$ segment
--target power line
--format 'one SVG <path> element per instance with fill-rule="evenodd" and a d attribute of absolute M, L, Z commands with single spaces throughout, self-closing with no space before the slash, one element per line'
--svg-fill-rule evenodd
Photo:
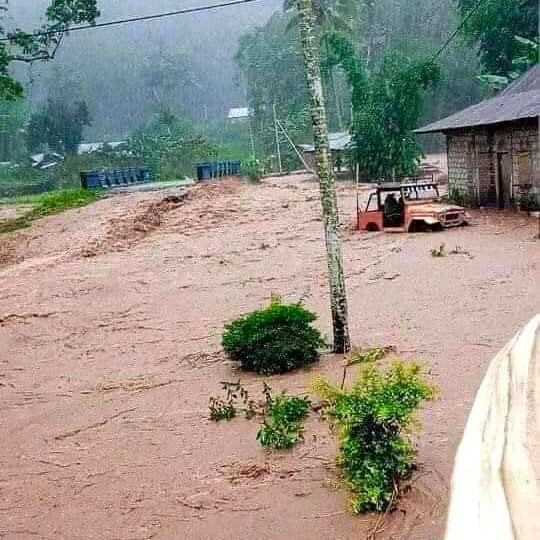
<path fill-rule="evenodd" d="M 440 48 L 431 60 L 431 62 L 435 61 L 451 42 L 458 34 L 470 18 L 486 0 L 479 0 L 469 11 L 455 30 L 449 37 L 446 41 Z"/>
<path fill-rule="evenodd" d="M 32 37 L 36 37 L 49 36 L 61 34 L 68 32 L 72 32 L 98 28 L 108 27 L 143 21 L 156 20 L 185 14 L 208 11 L 231 6 L 250 3 L 261 0 L 232 0 L 224 3 L 187 8 L 180 10 L 143 16 L 134 17 L 99 23 L 83 25 L 60 30 L 40 31 L 32 33 Z M 0 41 L 11 41 L 10 37 L 3 37 Z"/>

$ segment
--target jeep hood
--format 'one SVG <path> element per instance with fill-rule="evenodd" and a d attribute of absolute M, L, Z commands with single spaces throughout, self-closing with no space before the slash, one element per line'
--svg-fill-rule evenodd
<path fill-rule="evenodd" d="M 416 204 L 408 205 L 407 211 L 412 215 L 422 215 L 431 214 L 437 217 L 440 213 L 457 212 L 465 212 L 465 208 L 458 206 L 439 203 L 428 203 L 426 204 Z"/>

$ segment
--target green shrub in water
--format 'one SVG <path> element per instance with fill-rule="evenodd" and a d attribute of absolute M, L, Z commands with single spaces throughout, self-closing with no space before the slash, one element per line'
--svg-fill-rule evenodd
<path fill-rule="evenodd" d="M 282 304 L 278 299 L 273 299 L 269 307 L 261 310 L 257 310 L 226 325 L 222 339 L 222 343 L 225 351 L 231 359 L 241 362 L 244 369 L 266 375 L 284 373 L 317 361 L 320 357 L 319 348 L 325 344 L 319 331 L 310 324 L 316 320 L 316 316 L 299 304 Z"/>

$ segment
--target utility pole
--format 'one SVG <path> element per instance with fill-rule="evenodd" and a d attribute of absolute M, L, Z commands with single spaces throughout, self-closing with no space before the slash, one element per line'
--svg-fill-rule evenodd
<path fill-rule="evenodd" d="M 300 160 L 301 161 L 308 172 L 314 173 L 314 172 L 309 165 L 308 165 L 303 157 L 290 137 L 280 121 L 278 119 L 277 121 L 278 125 L 281 130 L 281 131 L 288 141 L 292 148 L 295 152 Z"/>
<path fill-rule="evenodd" d="M 312 0 L 296 0 L 300 22 L 301 44 L 304 61 L 305 72 L 310 99 L 310 109 L 312 120 L 316 155 L 326 244 L 330 291 L 330 299 L 333 325 L 334 353 L 347 353 L 350 349 L 350 340 L 348 324 L 348 313 L 341 247 L 339 235 L 339 218 L 333 165 L 331 161 L 326 114 L 322 89 L 320 65 L 320 56 L 315 35 L 315 21 Z"/>
<path fill-rule="evenodd" d="M 280 175 L 282 173 L 282 169 L 281 154 L 280 150 L 279 133 L 276 112 L 276 107 L 274 102 L 273 107 L 273 113 L 274 123 L 275 133 L 275 137 L 277 152 L 279 171 Z"/>
<path fill-rule="evenodd" d="M 251 116 L 249 116 L 248 119 L 248 125 L 249 129 L 250 141 L 251 148 L 253 159 L 256 159 L 255 146 L 253 132 L 251 121 Z"/>

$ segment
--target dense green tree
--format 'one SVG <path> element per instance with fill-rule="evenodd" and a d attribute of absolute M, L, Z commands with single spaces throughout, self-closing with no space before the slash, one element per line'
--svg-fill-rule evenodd
<path fill-rule="evenodd" d="M 84 128 L 90 124 L 90 117 L 87 105 L 84 101 L 74 102 L 63 101 L 50 99 L 44 107 L 32 115 L 27 130 L 26 144 L 29 150 L 34 151 L 46 148 L 56 152 L 75 155 L 82 140 Z"/>
<path fill-rule="evenodd" d="M 479 43 L 481 61 L 485 72 L 496 75 L 506 75 L 514 70 L 513 60 L 518 57 L 519 45 L 514 38 L 518 36 L 531 40 L 538 38 L 539 5 L 537 0 L 486 0 L 475 9 L 478 0 L 458 0 L 459 13 L 465 20 L 465 31 L 470 40 Z"/>
<path fill-rule="evenodd" d="M 86 22 L 94 22 L 99 15 L 97 7 L 97 0 L 52 0 L 45 13 L 46 22 L 38 29 L 32 33 L 17 29 L 13 31 L 6 32 L 4 26 L 0 24 L 0 49 L 0 99 L 9 100 L 17 99 L 23 95 L 23 86 L 11 76 L 10 67 L 13 62 L 32 62 L 38 60 L 49 60 L 53 58 L 70 26 Z M 5 15 L 9 10 L 9 3 L 5 2 L 0 8 L 0 14 Z"/>
<path fill-rule="evenodd" d="M 246 86 L 247 99 L 252 115 L 253 130 L 257 146 L 258 154 L 268 155 L 275 152 L 272 106 L 276 105 L 277 115 L 295 142 L 309 138 L 311 131 L 306 83 L 303 72 L 302 56 L 300 51 L 298 29 L 286 30 L 290 16 L 279 13 L 275 13 L 265 26 L 259 27 L 241 37 L 236 58 L 242 78 Z M 283 155 L 284 164 L 287 169 L 298 164 L 293 152 L 284 140 Z"/>
<path fill-rule="evenodd" d="M 192 175 L 195 163 L 216 156 L 218 148 L 194 128 L 192 122 L 167 109 L 163 109 L 156 117 L 136 131 L 128 140 L 128 147 L 132 155 L 141 162 L 152 167 L 157 178 L 164 180 L 181 178 L 185 175 Z"/>
<path fill-rule="evenodd" d="M 416 60 L 396 52 L 386 55 L 378 69 L 370 74 L 365 68 L 365 60 L 355 51 L 349 39 L 343 36 L 335 35 L 331 40 L 331 44 L 352 88 L 353 120 L 351 129 L 354 142 L 353 161 L 359 165 L 361 173 L 369 180 L 411 173 L 415 171 L 418 160 L 422 153 L 417 144 L 413 131 L 422 113 L 423 90 L 438 83 L 440 76 L 439 67 L 430 60 Z"/>

